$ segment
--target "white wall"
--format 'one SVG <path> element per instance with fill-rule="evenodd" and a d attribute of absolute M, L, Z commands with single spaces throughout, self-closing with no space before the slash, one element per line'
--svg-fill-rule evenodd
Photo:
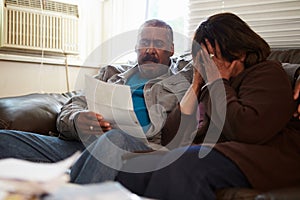
<path fill-rule="evenodd" d="M 59 93 L 67 92 L 66 70 L 64 66 L 52 65 L 47 64 L 27 63 L 8 61 L 0 61 L 0 97 L 14 96 L 26 94 L 31 93 L 45 93 L 43 92 L 49 93 L 53 92 L 54 93 L 58 92 Z M 84 88 L 83 78 L 85 74 L 93 75 L 97 73 L 98 69 L 96 68 L 91 68 L 75 67 L 69 66 L 68 70 L 69 78 L 69 87 L 71 91 Z"/>
<path fill-rule="evenodd" d="M 102 66 L 109 63 L 114 59 L 107 59 L 107 53 L 114 56 L 115 49 L 110 49 L 111 52 L 98 52 L 97 49 L 115 38 L 125 33 L 136 30 L 145 21 L 146 0 L 77 0 L 73 1 L 69 0 L 59 0 L 68 3 L 78 3 L 79 7 L 79 36 L 80 56 L 73 60 L 76 62 L 68 61 L 73 65 L 68 67 L 69 79 L 69 83 L 70 91 L 83 88 L 83 78 L 85 74 L 95 74 L 98 70 L 97 66 Z M 56 92 L 61 93 L 67 91 L 66 70 L 64 66 L 64 58 L 58 58 L 53 65 L 53 60 L 48 62 L 46 57 L 41 56 L 38 58 L 43 61 L 37 59 L 14 57 L 5 53 L 5 51 L 0 51 L 0 97 L 13 96 L 39 92 Z M 128 49 L 134 50 L 135 42 L 130 42 L 123 38 L 122 44 L 128 46 Z"/>
<path fill-rule="evenodd" d="M 22 55 L 15 56 L 3 50 L 0 53 L 0 97 L 13 96 L 38 92 L 56 92 L 61 93 L 67 91 L 66 70 L 64 64 L 65 60 L 64 57 L 60 57 L 49 59 L 41 52 L 41 56 L 30 57 L 25 51 L 18 53 Z M 68 62 L 74 65 L 68 67 L 69 83 L 69 90 L 71 91 L 83 86 L 83 79 L 77 80 L 79 75 L 81 78 L 85 74 L 95 74 L 98 70 L 97 66 L 101 63 L 97 60 L 97 56 L 94 58 L 89 56 L 101 43 L 103 39 L 102 34 L 103 0 L 88 0 L 88 4 L 86 0 L 59 0 L 68 3 L 79 4 L 79 43 L 80 54 L 74 59 Z M 91 62 L 86 62 L 88 57 Z"/>

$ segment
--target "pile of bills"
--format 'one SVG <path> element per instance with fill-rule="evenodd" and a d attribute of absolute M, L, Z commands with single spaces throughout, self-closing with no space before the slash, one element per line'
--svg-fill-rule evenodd
<path fill-rule="evenodd" d="M 69 174 L 67 173 L 69 169 L 78 157 L 80 153 L 78 152 L 66 159 L 56 163 L 37 163 L 13 158 L 3 159 L 0 160 L 0 190 L 2 195 L 6 193 L 21 194 L 29 196 L 38 196 L 43 194 L 52 193 L 67 182 L 69 181 Z"/>

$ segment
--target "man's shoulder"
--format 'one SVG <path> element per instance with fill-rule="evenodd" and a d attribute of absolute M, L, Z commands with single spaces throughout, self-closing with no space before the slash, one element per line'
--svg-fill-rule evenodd
<path fill-rule="evenodd" d="M 189 53 L 176 57 L 173 57 L 172 60 L 173 64 L 174 63 L 171 67 L 171 72 L 175 74 L 179 72 L 186 71 L 191 69 L 191 54 Z"/>
<path fill-rule="evenodd" d="M 116 64 L 112 65 L 107 65 L 100 68 L 98 74 L 94 77 L 96 78 L 107 82 L 107 80 L 111 78 L 113 76 L 117 74 L 120 74 L 125 72 L 134 67 L 134 65 L 124 64 Z"/>
<path fill-rule="evenodd" d="M 187 54 L 180 56 L 176 58 L 176 61 L 174 66 L 172 70 L 171 71 L 173 72 L 175 80 L 179 78 L 177 77 L 180 77 L 186 80 L 191 83 L 192 82 L 193 74 L 193 66 L 191 62 L 191 58 L 190 54 Z"/>

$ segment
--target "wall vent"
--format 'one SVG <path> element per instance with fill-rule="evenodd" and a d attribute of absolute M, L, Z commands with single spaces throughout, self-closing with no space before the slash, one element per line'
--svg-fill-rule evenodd
<path fill-rule="evenodd" d="M 65 3 L 47 0 L 2 0 L 1 14 L 2 20 L 0 17 L 1 27 L 1 49 L 27 50 L 69 54 L 78 54 L 79 50 L 78 43 L 78 21 L 79 17 L 78 10 L 78 5 L 69 4 Z"/>

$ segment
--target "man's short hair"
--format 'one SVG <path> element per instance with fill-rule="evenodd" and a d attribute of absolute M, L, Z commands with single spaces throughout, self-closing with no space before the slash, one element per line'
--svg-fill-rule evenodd
<path fill-rule="evenodd" d="M 171 43 L 173 43 L 173 31 L 170 25 L 169 25 L 165 22 L 161 20 L 157 19 L 151 19 L 146 21 L 141 25 L 141 27 L 139 29 L 139 34 L 140 34 L 143 28 L 148 27 L 153 27 L 166 28 L 169 34 L 168 33 L 168 38 Z"/>

